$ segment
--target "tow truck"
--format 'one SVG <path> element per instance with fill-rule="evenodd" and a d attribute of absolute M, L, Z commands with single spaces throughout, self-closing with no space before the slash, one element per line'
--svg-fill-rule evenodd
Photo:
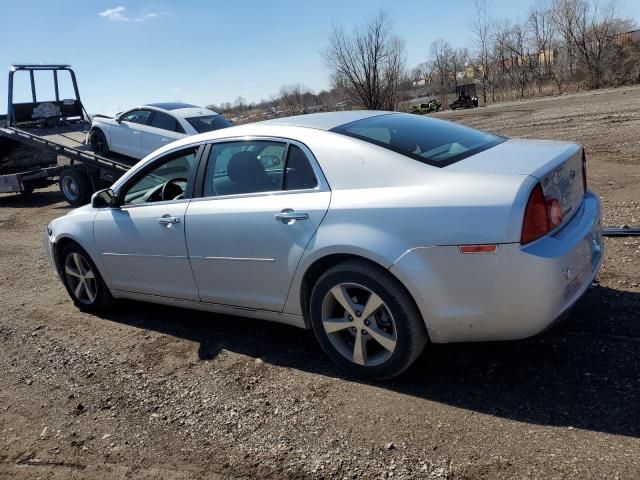
<path fill-rule="evenodd" d="M 44 188 L 57 182 L 66 201 L 74 207 L 88 203 L 94 192 L 111 184 L 132 166 L 135 160 L 103 156 L 93 152 L 87 142 L 87 133 L 90 129 L 91 119 L 81 100 L 75 73 L 69 65 L 58 64 L 46 65 L 14 64 L 9 70 L 7 112 L 4 124 L 0 123 L 0 193 L 14 192 L 27 195 L 39 188 Z M 30 93 L 30 101 L 16 102 L 14 98 L 14 85 L 17 75 L 28 78 L 27 89 Z M 42 99 L 36 89 L 36 75 L 39 82 L 47 76 L 50 82 L 48 91 L 54 98 Z M 70 82 L 72 93 L 71 98 L 61 98 L 60 81 Z"/>

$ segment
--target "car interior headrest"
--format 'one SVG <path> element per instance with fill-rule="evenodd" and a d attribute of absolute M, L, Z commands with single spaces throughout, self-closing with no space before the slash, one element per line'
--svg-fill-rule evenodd
<path fill-rule="evenodd" d="M 262 164 L 255 153 L 250 151 L 242 151 L 233 155 L 229 161 L 227 168 L 227 174 L 230 180 L 239 184 L 244 184 L 258 182 L 262 180 L 266 177 L 266 173 Z"/>

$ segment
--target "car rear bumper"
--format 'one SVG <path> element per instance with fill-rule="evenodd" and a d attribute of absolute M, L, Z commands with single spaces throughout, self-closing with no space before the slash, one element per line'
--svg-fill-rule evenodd
<path fill-rule="evenodd" d="M 469 341 L 515 340 L 528 337 L 543 331 L 564 315 L 588 289 L 600 268 L 603 256 L 600 216 L 601 208 L 598 198 L 588 191 L 579 210 L 567 225 L 559 231 L 524 247 L 519 244 L 500 244 L 496 253 L 472 254 L 461 254 L 458 246 L 421 247 L 410 250 L 398 259 L 390 269 L 405 285 L 413 296 L 423 316 L 432 341 L 438 343 Z"/>

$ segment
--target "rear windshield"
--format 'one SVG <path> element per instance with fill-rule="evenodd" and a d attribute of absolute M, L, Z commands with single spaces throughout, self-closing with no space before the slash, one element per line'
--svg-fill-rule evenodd
<path fill-rule="evenodd" d="M 353 137 L 391 150 L 427 164 L 439 167 L 444 167 L 499 144 L 507 139 L 451 122 L 407 114 L 387 114 L 359 120 L 333 128 L 331 131 Z"/>
<path fill-rule="evenodd" d="M 198 133 L 202 133 L 212 131 L 231 126 L 231 123 L 226 120 L 223 116 L 219 115 L 211 115 L 207 116 L 201 116 L 199 117 L 185 118 Z"/>

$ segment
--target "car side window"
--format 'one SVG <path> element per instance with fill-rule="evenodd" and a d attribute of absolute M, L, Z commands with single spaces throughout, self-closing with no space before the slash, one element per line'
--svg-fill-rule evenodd
<path fill-rule="evenodd" d="M 154 166 L 131 184 L 127 186 L 122 197 L 124 205 L 135 205 L 162 201 L 179 200 L 184 198 L 195 162 L 197 147 L 191 148 L 169 154 L 156 162 Z"/>
<path fill-rule="evenodd" d="M 204 196 L 217 196 L 275 191 L 281 190 L 286 148 L 286 143 L 270 141 L 238 141 L 240 142 L 218 143 L 212 144 L 205 173 Z"/>
<path fill-rule="evenodd" d="M 179 122 L 180 121 L 176 120 L 175 123 L 174 131 L 177 133 L 184 134 L 186 134 L 185 130 Z"/>
<path fill-rule="evenodd" d="M 155 112 L 151 122 L 150 126 L 153 127 L 169 131 L 176 131 L 176 120 L 171 116 L 167 114 L 160 112 Z"/>
<path fill-rule="evenodd" d="M 121 120 L 123 121 L 145 125 L 148 123 L 149 118 L 152 112 L 148 110 L 134 110 L 123 115 Z"/>
<path fill-rule="evenodd" d="M 286 165 L 284 188 L 286 190 L 294 190 L 311 189 L 316 187 L 318 183 L 315 175 L 308 158 L 301 148 L 296 145 L 290 144 Z"/>

